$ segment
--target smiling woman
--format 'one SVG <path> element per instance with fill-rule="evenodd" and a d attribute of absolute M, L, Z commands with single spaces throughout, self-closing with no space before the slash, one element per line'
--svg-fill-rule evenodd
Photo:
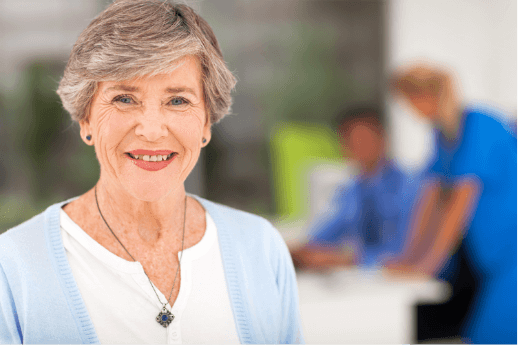
<path fill-rule="evenodd" d="M 128 193 L 134 198 L 151 202 L 161 200 L 174 190 L 173 196 L 183 187 L 183 183 L 197 162 L 201 148 L 209 142 L 211 134 L 211 123 L 206 111 L 200 65 L 198 57 L 186 56 L 175 62 L 175 69 L 164 74 L 145 76 L 121 82 L 115 81 L 100 82 L 90 107 L 90 116 L 80 122 L 81 136 L 93 135 L 91 140 L 84 140 L 87 144 L 95 146 L 100 165 L 108 169 L 101 169 L 101 180 L 114 185 L 107 187 L 123 194 Z M 131 202 L 132 198 L 122 197 L 123 200 Z M 127 210 L 129 206 L 123 205 L 123 209 Z M 149 175 L 149 171 L 156 172 Z"/>
<path fill-rule="evenodd" d="M 50 206 L 46 211 L 0 236 L 0 343 L 302 343 L 294 269 L 286 246 L 278 232 L 265 219 L 211 202 L 185 192 L 184 183 L 211 137 L 211 127 L 229 112 L 235 79 L 225 63 L 217 41 L 209 25 L 188 6 L 157 0 L 118 0 L 108 7 L 84 30 L 74 46 L 58 90 L 63 105 L 80 127 L 80 136 L 85 143 L 94 147 L 101 169 L 98 183 L 84 195 Z"/>

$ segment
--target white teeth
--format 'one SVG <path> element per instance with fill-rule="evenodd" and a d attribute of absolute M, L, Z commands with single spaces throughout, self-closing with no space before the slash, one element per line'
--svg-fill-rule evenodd
<path fill-rule="evenodd" d="M 140 160 L 155 162 L 159 162 L 164 161 L 169 159 L 173 156 L 174 152 L 168 155 L 156 155 L 152 156 L 148 155 L 136 155 L 130 154 L 131 157 L 135 159 Z"/>

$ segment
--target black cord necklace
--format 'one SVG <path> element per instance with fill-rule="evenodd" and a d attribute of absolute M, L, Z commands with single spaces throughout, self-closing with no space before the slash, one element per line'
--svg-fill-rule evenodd
<path fill-rule="evenodd" d="M 144 272 L 150 283 L 159 301 L 163 306 L 162 309 L 156 318 L 156 321 L 165 328 L 174 320 L 174 316 L 166 307 L 172 295 L 178 274 L 182 259 L 183 255 L 184 241 L 185 229 L 186 217 L 187 197 L 186 195 L 185 199 L 183 227 L 182 242 L 181 257 L 180 255 L 179 265 L 176 272 L 175 277 L 171 291 L 169 297 L 165 303 L 161 301 L 155 288 L 149 277 L 144 269 Z M 98 209 L 101 217 L 108 228 L 115 238 L 131 258 L 136 262 L 135 258 L 133 257 L 115 234 L 110 227 L 104 217 L 100 209 L 97 196 L 97 186 L 95 186 L 95 198 Z"/>

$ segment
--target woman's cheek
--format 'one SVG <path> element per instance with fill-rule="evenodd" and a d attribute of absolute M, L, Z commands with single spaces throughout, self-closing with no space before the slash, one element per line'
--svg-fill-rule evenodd
<path fill-rule="evenodd" d="M 106 109 L 100 108 L 96 113 L 94 117 L 95 125 L 97 128 L 97 134 L 98 136 L 102 136 L 109 135 L 111 128 L 110 120 L 113 116 L 113 111 Z"/>
<path fill-rule="evenodd" d="M 419 97 L 414 97 L 410 98 L 410 100 L 414 106 L 416 108 L 426 117 L 432 119 L 434 118 L 437 111 L 438 106 L 437 102 L 437 98 L 430 95 L 423 95 Z"/>
<path fill-rule="evenodd" d="M 110 170 L 113 174 L 123 162 L 119 158 L 119 151 L 118 149 L 128 131 L 125 125 L 126 121 L 124 121 L 125 117 L 119 112 L 110 109 L 106 109 L 98 112 L 98 120 L 97 124 L 98 128 L 98 145 L 99 151 L 98 153 L 101 157 L 101 164 L 107 165 L 103 168 Z"/>
<path fill-rule="evenodd" d="M 169 127 L 171 132 L 184 147 L 189 150 L 200 150 L 202 142 L 203 128 L 198 121 L 183 121 Z"/>

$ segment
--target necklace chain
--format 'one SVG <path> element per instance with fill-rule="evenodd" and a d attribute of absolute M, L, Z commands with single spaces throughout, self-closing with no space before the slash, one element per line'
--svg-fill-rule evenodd
<path fill-rule="evenodd" d="M 163 310 L 166 310 L 166 306 L 170 299 L 172 295 L 180 267 L 183 255 L 184 242 L 185 228 L 186 218 L 187 196 L 185 196 L 184 207 L 183 232 L 182 230 L 182 246 L 180 258 L 178 267 L 175 276 L 170 294 L 166 302 L 164 303 L 161 301 L 155 288 L 149 277 L 144 269 L 144 272 L 150 283 L 150 284 L 154 291 L 159 301 L 163 306 Z M 119 243 L 122 247 L 132 259 L 135 263 L 137 261 L 129 252 L 112 230 L 105 219 L 100 209 L 97 196 L 97 186 L 95 186 L 95 198 L 98 210 L 101 217 L 108 228 L 115 238 Z"/>

